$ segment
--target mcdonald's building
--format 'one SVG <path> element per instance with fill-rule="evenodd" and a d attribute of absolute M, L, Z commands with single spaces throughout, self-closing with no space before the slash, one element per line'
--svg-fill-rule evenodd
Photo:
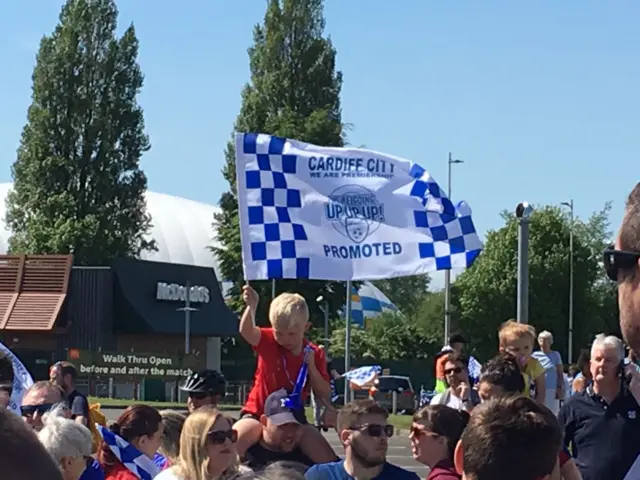
<path fill-rule="evenodd" d="M 220 368 L 222 337 L 238 335 L 238 317 L 225 304 L 214 258 L 210 250 L 214 207 L 183 199 L 147 192 L 147 208 L 152 217 L 153 229 L 149 236 L 157 241 L 157 251 L 143 254 L 143 259 L 119 259 L 106 266 L 75 266 L 71 255 L 0 255 L 0 340 L 19 356 L 36 379 L 48 379 L 48 369 L 55 361 L 69 359 L 75 363 L 82 381 L 91 385 L 90 393 L 105 397 L 105 383 L 115 383 L 118 397 L 131 397 L 138 381 L 156 379 L 155 389 L 168 392 L 177 378 L 195 368 Z M 0 249 L 6 247 L 10 233 L 0 228 Z M 0 184 L 0 194 L 5 196 L 11 184 Z M 162 400 L 162 392 L 154 396 Z"/>

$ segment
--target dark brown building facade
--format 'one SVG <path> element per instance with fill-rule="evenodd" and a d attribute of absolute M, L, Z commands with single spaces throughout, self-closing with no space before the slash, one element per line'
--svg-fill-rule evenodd
<path fill-rule="evenodd" d="M 47 378 L 49 366 L 56 361 L 66 359 L 70 349 L 98 352 L 130 352 L 173 356 L 185 354 L 185 313 L 179 309 L 184 307 L 188 288 L 192 309 L 190 327 L 190 346 L 199 368 L 219 366 L 219 342 L 220 337 L 238 335 L 238 317 L 225 305 L 215 273 L 211 268 L 128 259 L 118 260 L 109 267 L 73 267 L 73 256 L 16 256 L 0 255 L 0 340 L 19 356 L 36 379 Z"/>

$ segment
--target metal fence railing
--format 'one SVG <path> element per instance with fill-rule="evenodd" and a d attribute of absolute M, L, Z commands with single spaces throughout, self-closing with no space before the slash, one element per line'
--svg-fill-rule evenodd
<path fill-rule="evenodd" d="M 76 387 L 82 394 L 95 397 L 128 400 L 151 401 L 162 401 L 182 403 L 186 400 L 186 395 L 178 389 L 175 381 L 166 381 L 160 395 L 157 388 L 151 393 L 149 387 L 145 388 L 145 382 L 122 382 L 115 379 L 78 379 Z M 236 381 L 227 383 L 225 396 L 220 403 L 227 405 L 242 406 L 246 401 L 253 382 L 245 381 Z"/>

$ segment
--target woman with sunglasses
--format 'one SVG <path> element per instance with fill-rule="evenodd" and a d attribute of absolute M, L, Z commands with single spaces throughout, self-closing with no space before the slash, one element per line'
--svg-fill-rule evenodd
<path fill-rule="evenodd" d="M 222 415 L 216 408 L 209 406 L 202 406 L 189 415 L 184 423 L 180 437 L 180 452 L 176 463 L 170 468 L 161 472 L 154 480 L 221 480 L 230 478 L 238 473 L 238 458 L 235 446 L 237 439 L 237 432 L 232 429 L 233 421 Z"/>
<path fill-rule="evenodd" d="M 455 448 L 469 420 L 469 416 L 467 412 L 442 405 L 428 405 L 415 414 L 410 432 L 410 438 L 412 446 L 412 453 L 415 460 L 429 467 L 430 472 L 426 480 L 460 480 L 461 476 L 456 472 L 453 461 Z"/>

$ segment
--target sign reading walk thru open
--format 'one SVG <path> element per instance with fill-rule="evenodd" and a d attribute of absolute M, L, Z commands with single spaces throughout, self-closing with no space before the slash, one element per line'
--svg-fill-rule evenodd
<path fill-rule="evenodd" d="M 167 379 L 184 377 L 190 374 L 195 365 L 195 358 L 190 356 L 182 357 L 161 354 L 96 352 L 73 349 L 69 349 L 68 354 L 68 360 L 75 365 L 79 375 L 87 375 L 125 377 L 163 378 Z"/>

